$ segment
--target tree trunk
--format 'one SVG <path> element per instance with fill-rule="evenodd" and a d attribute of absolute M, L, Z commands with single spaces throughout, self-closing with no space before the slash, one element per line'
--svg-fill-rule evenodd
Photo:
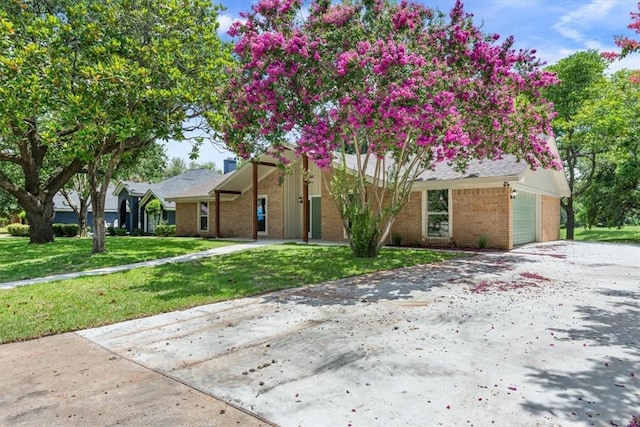
<path fill-rule="evenodd" d="M 105 252 L 105 238 L 106 234 L 104 209 L 105 205 L 107 186 L 102 185 L 100 188 L 91 187 L 91 195 L 93 214 L 93 230 L 92 249 L 92 253 L 101 253 Z"/>
<path fill-rule="evenodd" d="M 29 223 L 30 243 L 40 244 L 43 243 L 49 243 L 54 241 L 53 227 L 52 226 L 55 213 L 53 199 L 48 197 L 47 197 L 43 203 L 35 203 L 31 206 L 25 206 L 25 210 L 27 214 L 27 218 Z"/>
<path fill-rule="evenodd" d="M 355 257 L 362 258 L 374 258 L 378 256 L 379 252 L 378 240 L 380 236 L 380 231 L 376 222 L 373 218 L 372 212 L 369 210 L 366 211 L 351 218 L 350 237 L 350 246 Z"/>
<path fill-rule="evenodd" d="M 87 223 L 88 207 L 88 203 L 84 200 L 80 200 L 80 208 L 78 216 L 78 221 L 80 228 L 80 237 L 87 237 L 88 233 L 87 232 Z"/>
<path fill-rule="evenodd" d="M 105 239 L 106 233 L 104 215 L 103 211 L 101 212 L 94 210 L 93 221 L 92 251 L 92 253 L 101 253 L 105 252 Z"/>
<path fill-rule="evenodd" d="M 573 197 L 569 197 L 565 206 L 564 206 L 567 217 L 566 228 L 566 240 L 574 240 L 575 218 L 575 211 L 573 207 Z"/>

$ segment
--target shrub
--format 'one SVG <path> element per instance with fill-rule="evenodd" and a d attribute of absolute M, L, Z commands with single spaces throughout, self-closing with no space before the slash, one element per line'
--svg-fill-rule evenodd
<path fill-rule="evenodd" d="M 27 225 L 19 224 L 15 223 L 17 224 L 11 224 L 7 227 L 7 231 L 13 236 L 19 236 L 17 237 L 25 236 L 29 236 L 29 226 Z"/>
<path fill-rule="evenodd" d="M 61 223 L 55 223 L 52 225 L 53 231 L 53 233 L 55 237 L 63 237 L 64 235 L 63 228 L 65 224 Z"/>
<path fill-rule="evenodd" d="M 78 224 L 64 224 L 62 227 L 62 231 L 64 236 L 67 237 L 74 237 L 78 235 L 80 230 L 80 228 Z"/>
<path fill-rule="evenodd" d="M 116 228 L 114 231 L 116 236 L 125 236 L 127 233 L 127 229 L 123 228 Z"/>
<path fill-rule="evenodd" d="M 393 246 L 401 246 L 402 242 L 402 236 L 399 234 L 393 234 L 392 237 L 392 242 Z"/>
<path fill-rule="evenodd" d="M 484 249 L 488 247 L 489 243 L 489 237 L 485 234 L 483 234 L 479 236 L 477 242 L 477 248 L 482 249 Z"/>
<path fill-rule="evenodd" d="M 176 232 L 176 226 L 174 225 L 160 224 L 155 227 L 154 235 L 164 237 L 175 236 Z"/>
<path fill-rule="evenodd" d="M 162 205 L 159 199 L 152 199 L 145 207 L 145 212 L 149 215 L 159 217 L 162 213 Z"/>
<path fill-rule="evenodd" d="M 130 235 L 133 236 L 142 236 L 143 234 L 143 230 L 139 228 L 134 228 L 131 233 Z"/>
<path fill-rule="evenodd" d="M 116 234 L 115 227 L 111 225 L 108 227 L 107 228 L 107 233 L 111 236 L 115 236 Z"/>

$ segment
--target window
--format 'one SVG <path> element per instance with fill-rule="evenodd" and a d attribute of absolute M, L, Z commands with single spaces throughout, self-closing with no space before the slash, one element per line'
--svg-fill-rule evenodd
<path fill-rule="evenodd" d="M 257 200 L 257 212 L 258 232 L 266 233 L 267 229 L 267 201 L 266 196 L 260 196 Z"/>
<path fill-rule="evenodd" d="M 201 201 L 200 203 L 199 201 L 199 230 L 202 231 L 208 231 L 209 216 L 208 203 L 208 202 Z"/>
<path fill-rule="evenodd" d="M 449 192 L 446 190 L 432 190 L 426 191 L 426 237 L 435 238 L 449 237 Z"/>

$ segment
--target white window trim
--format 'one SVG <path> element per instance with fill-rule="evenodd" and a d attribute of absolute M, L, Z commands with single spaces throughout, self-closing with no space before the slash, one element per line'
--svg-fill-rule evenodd
<path fill-rule="evenodd" d="M 452 220 L 453 216 L 452 207 L 452 189 L 440 188 L 441 189 L 435 188 L 431 190 L 422 190 L 422 197 L 423 201 L 422 206 L 422 231 L 423 239 L 436 240 L 449 240 L 453 235 L 453 225 Z M 428 191 L 436 191 L 438 190 L 447 190 L 448 198 L 448 209 L 447 213 L 448 217 L 448 229 L 447 236 L 442 236 L 436 237 L 428 235 L 428 215 L 442 214 L 445 212 L 437 211 L 432 212 L 428 210 Z"/>
<path fill-rule="evenodd" d="M 268 232 L 269 228 L 268 226 L 269 222 L 269 210 L 270 210 L 268 206 L 268 196 L 266 195 L 259 195 L 258 194 L 257 199 L 264 199 L 265 201 L 265 214 L 264 212 L 265 218 L 265 231 L 258 231 L 258 235 L 267 236 L 268 236 Z M 257 211 L 255 214 L 257 215 Z"/>
<path fill-rule="evenodd" d="M 197 202 L 196 206 L 197 212 L 197 228 L 198 232 L 207 232 L 208 234 L 210 227 L 210 205 L 209 201 L 202 201 L 202 200 Z M 201 217 L 202 217 L 200 209 L 201 205 L 201 203 L 207 203 L 207 216 L 206 214 L 207 222 L 207 229 L 205 230 L 201 228 Z"/>

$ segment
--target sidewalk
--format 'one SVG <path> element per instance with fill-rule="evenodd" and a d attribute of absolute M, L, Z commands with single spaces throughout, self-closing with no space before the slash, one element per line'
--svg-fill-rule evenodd
<path fill-rule="evenodd" d="M 288 240 L 282 240 L 270 239 L 268 240 L 261 240 L 216 248 L 205 251 L 172 257 L 146 261 L 132 264 L 116 266 L 84 271 L 30 279 L 0 283 L 0 290 L 8 289 L 40 283 L 51 282 L 76 278 L 86 276 L 91 276 L 108 274 L 130 270 L 142 267 L 151 267 L 171 263 L 176 263 L 189 262 L 218 255 L 222 255 L 255 248 L 285 243 Z"/>
<path fill-rule="evenodd" d="M 119 356 L 74 333 L 67 333 L 24 342 L 5 344 L 0 347 L 0 426 L 53 426 L 70 424 L 84 426 L 110 426 L 114 425 L 135 426 L 240 426 L 255 427 L 272 425 L 245 411 L 230 405 L 193 387 Z"/>

